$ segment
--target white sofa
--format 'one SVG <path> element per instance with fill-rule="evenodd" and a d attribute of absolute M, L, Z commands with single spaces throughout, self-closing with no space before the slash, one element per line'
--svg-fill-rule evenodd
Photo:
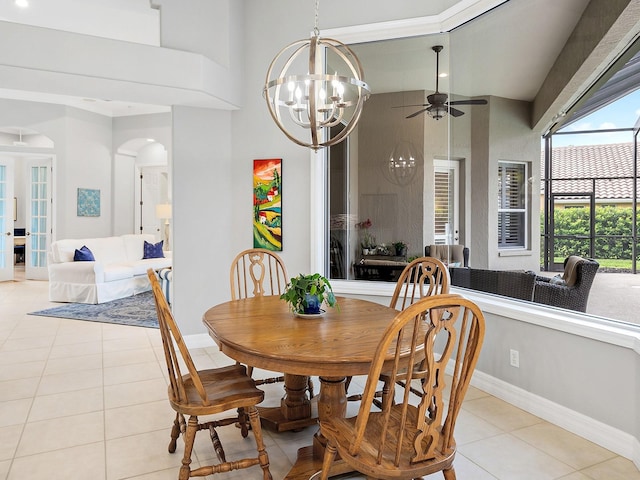
<path fill-rule="evenodd" d="M 53 242 L 48 253 L 49 301 L 97 304 L 141 293 L 151 289 L 146 272 L 148 268 L 159 269 L 172 266 L 171 252 L 164 252 L 165 258 L 157 258 L 143 259 L 144 241 L 156 243 L 154 235 L 130 234 L 114 237 L 79 239 L 66 239 Z M 79 250 L 84 246 L 88 247 L 95 257 L 95 261 L 74 261 L 75 249 Z"/>

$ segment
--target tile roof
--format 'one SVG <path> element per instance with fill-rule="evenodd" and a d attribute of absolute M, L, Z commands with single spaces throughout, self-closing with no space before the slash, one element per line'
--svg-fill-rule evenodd
<path fill-rule="evenodd" d="M 598 179 L 595 184 L 596 199 L 631 199 L 633 195 L 633 143 L 618 143 L 613 144 L 555 147 L 552 152 L 553 188 L 554 193 L 569 192 L 573 193 L 584 192 L 591 192 L 593 188 L 593 179 Z M 544 173 L 544 150 L 541 154 L 541 179 L 545 178 Z M 541 182 L 541 193 L 544 194 L 544 184 Z M 557 180 L 565 178 L 575 180 Z"/>

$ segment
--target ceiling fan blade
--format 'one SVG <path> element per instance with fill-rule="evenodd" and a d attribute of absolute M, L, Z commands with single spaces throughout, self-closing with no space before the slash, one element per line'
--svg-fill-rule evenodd
<path fill-rule="evenodd" d="M 394 106 L 391 108 L 397 108 L 414 107 L 427 107 L 430 105 L 428 104 L 412 104 L 410 105 Z"/>
<path fill-rule="evenodd" d="M 412 118 L 417 116 L 418 115 L 427 111 L 427 108 L 420 110 L 406 117 L 406 119 Z"/>
<path fill-rule="evenodd" d="M 465 114 L 464 113 L 464 112 L 457 109 L 449 106 L 448 109 L 449 114 L 453 117 L 458 117 Z"/>
<path fill-rule="evenodd" d="M 453 101 L 449 102 L 449 105 L 485 105 L 487 104 L 487 100 L 483 99 L 471 99 L 469 100 L 461 100 Z"/>

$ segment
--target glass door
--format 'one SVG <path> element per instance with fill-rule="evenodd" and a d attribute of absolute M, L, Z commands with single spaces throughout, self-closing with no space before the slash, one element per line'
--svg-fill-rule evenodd
<path fill-rule="evenodd" d="M 25 278 L 30 279 L 46 280 L 48 276 L 47 269 L 47 253 L 51 239 L 51 206 L 52 202 L 51 191 L 51 182 L 52 162 L 51 158 L 28 160 L 29 194 L 27 212 L 27 219 L 25 267 Z"/>
<path fill-rule="evenodd" d="M 14 160 L 11 158 L 4 157 L 0 159 L 0 281 L 9 281 L 14 279 L 14 220 L 15 216 L 14 203 Z"/>

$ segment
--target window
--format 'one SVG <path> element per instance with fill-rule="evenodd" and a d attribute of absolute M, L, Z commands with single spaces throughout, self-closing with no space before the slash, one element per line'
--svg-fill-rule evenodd
<path fill-rule="evenodd" d="M 526 248 L 527 230 L 527 200 L 528 196 L 527 187 L 527 163 L 499 161 L 498 166 L 499 171 L 498 182 L 498 248 L 502 249 L 517 248 Z"/>
<path fill-rule="evenodd" d="M 459 195 L 458 190 L 459 162 L 452 160 L 436 160 L 434 162 L 434 189 L 433 187 L 435 209 L 434 216 L 434 238 L 435 244 L 457 244 L 459 239 L 458 237 L 459 227 Z"/>

